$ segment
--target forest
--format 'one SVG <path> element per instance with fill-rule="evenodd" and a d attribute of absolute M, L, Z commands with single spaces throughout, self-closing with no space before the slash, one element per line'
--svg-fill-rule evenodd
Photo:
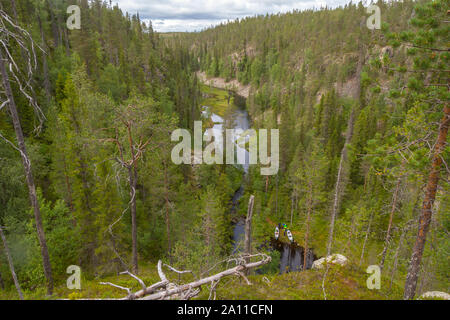
<path fill-rule="evenodd" d="M 381 29 L 370 29 L 366 22 L 370 15 L 364 3 L 351 2 L 341 7 L 301 10 L 242 18 L 192 33 L 160 33 L 137 14 L 124 13 L 112 0 L 0 0 L 0 299 L 177 299 L 405 299 L 434 298 L 426 292 L 441 292 L 437 298 L 449 299 L 450 258 L 449 127 L 450 0 L 376 1 L 381 13 Z M 204 130 L 213 127 L 279 131 L 279 169 L 275 175 L 262 175 L 264 164 L 240 164 L 174 163 L 172 153 L 175 144 L 172 133 L 181 127 L 194 134 L 195 121 L 202 121 Z M 368 266 L 379 267 L 382 283 L 375 289 L 366 286 Z M 80 29 L 68 29 L 69 5 L 79 6 L 81 19 Z M 70 266 L 81 270 L 80 287 L 69 287 Z M 294 240 L 288 238 L 283 223 L 287 226 Z"/>

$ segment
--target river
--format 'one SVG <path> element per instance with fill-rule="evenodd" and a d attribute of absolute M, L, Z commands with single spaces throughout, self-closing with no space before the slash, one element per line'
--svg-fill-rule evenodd
<path fill-rule="evenodd" d="M 216 148 L 223 149 L 223 136 L 224 129 L 235 129 L 242 130 L 243 134 L 234 138 L 232 142 L 236 145 L 237 163 L 242 163 L 243 171 L 243 181 L 240 187 L 235 193 L 232 199 L 231 215 L 235 216 L 239 206 L 239 202 L 244 194 L 244 182 L 249 169 L 249 152 L 239 144 L 238 141 L 248 141 L 249 137 L 244 132 L 250 128 L 250 118 L 248 113 L 245 108 L 245 98 L 235 95 L 235 101 L 239 101 L 238 106 L 231 103 L 223 117 L 213 112 L 211 107 L 207 106 L 202 106 L 202 114 L 204 118 L 208 118 L 213 122 L 212 133 L 217 144 Z M 273 239 L 271 243 L 271 250 L 276 250 L 280 252 L 280 273 L 299 271 L 303 269 L 304 249 L 295 242 L 291 244 L 279 241 Z M 241 250 L 245 233 L 245 218 L 241 217 L 238 221 L 233 221 L 233 234 L 232 238 L 233 244 L 233 254 Z M 308 250 L 306 269 L 310 269 L 316 257 L 312 250 Z"/>

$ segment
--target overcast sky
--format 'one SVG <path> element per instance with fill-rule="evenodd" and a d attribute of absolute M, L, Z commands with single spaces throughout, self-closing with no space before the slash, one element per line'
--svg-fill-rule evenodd
<path fill-rule="evenodd" d="M 319 8 L 326 5 L 333 7 L 350 2 L 350 0 L 113 0 L 113 3 L 117 3 L 122 10 L 134 14 L 138 11 L 142 20 L 151 20 L 155 30 L 161 32 L 184 31 L 199 31 L 207 27 L 238 18 L 260 14 L 286 12 L 295 9 Z"/>

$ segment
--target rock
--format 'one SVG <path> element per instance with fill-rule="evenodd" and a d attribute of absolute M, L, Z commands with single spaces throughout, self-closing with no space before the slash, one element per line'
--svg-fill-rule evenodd
<path fill-rule="evenodd" d="M 380 57 L 381 61 L 385 55 L 388 55 L 389 58 L 392 58 L 394 54 L 394 51 L 392 47 L 390 46 L 386 46 L 381 49 Z"/>
<path fill-rule="evenodd" d="M 326 258 L 326 260 L 328 263 L 341 265 L 341 266 L 345 266 L 347 264 L 348 260 L 346 257 L 340 254 L 332 254 Z M 314 262 L 312 266 L 312 269 L 322 269 L 326 263 L 325 262 L 325 258 L 322 258 L 315 261 Z"/>
<path fill-rule="evenodd" d="M 427 292 L 421 295 L 420 299 L 427 298 L 438 298 L 446 300 L 450 300 L 450 294 L 444 292 L 436 291 L 429 291 L 431 292 Z"/>

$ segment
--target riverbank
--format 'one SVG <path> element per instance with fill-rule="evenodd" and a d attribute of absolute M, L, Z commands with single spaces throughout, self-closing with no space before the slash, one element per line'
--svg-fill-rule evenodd
<path fill-rule="evenodd" d="M 243 85 L 235 79 L 228 82 L 223 78 L 217 77 L 207 77 L 206 73 L 198 71 L 196 74 L 200 81 L 205 84 L 217 88 L 225 90 L 233 90 L 237 94 L 243 97 L 248 98 L 250 94 L 251 85 Z"/>

